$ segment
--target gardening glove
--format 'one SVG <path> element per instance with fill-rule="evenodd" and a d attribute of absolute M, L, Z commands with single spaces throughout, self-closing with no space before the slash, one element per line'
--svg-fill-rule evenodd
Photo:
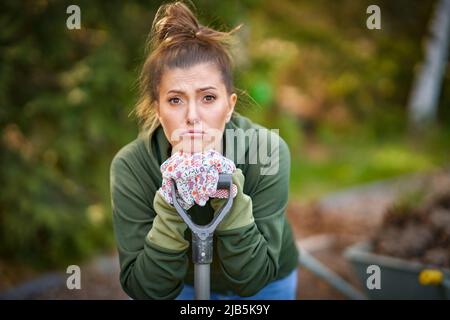
<path fill-rule="evenodd" d="M 187 226 L 174 207 L 166 202 L 160 192 L 156 192 L 153 203 L 154 210 L 156 215 L 153 221 L 153 225 L 147 236 L 149 241 L 161 247 L 176 251 L 181 251 L 187 249 L 190 243 L 183 237 Z"/>
<path fill-rule="evenodd" d="M 177 251 L 185 250 L 189 245 L 188 241 L 184 238 L 184 233 L 187 227 L 187 226 L 175 208 L 165 197 L 166 196 L 171 195 L 172 177 L 172 172 L 180 172 L 178 167 L 183 159 L 177 155 L 175 155 L 166 160 L 161 166 L 160 168 L 163 178 L 162 186 L 155 194 L 153 201 L 153 207 L 156 215 L 153 221 L 153 225 L 147 236 L 148 241 L 161 247 Z M 162 192 L 162 188 L 165 188 L 164 192 Z"/>
<path fill-rule="evenodd" d="M 161 170 L 163 178 L 162 186 L 159 191 L 168 204 L 173 205 L 172 184 L 172 179 L 175 180 L 177 192 L 176 196 L 177 200 L 181 207 L 187 210 L 195 204 L 204 206 L 210 197 L 223 197 L 223 190 L 217 194 L 217 183 L 219 178 L 219 174 L 224 173 L 230 174 L 235 170 L 235 166 L 233 162 L 214 150 L 210 150 L 204 152 L 192 154 L 181 151 L 175 153 L 161 165 Z M 233 188 L 235 196 L 237 190 L 236 185 Z"/>
<path fill-rule="evenodd" d="M 216 230 L 219 231 L 231 230 L 246 226 L 254 222 L 254 219 L 252 209 L 252 199 L 247 195 L 243 193 L 243 189 L 245 178 L 241 170 L 242 169 L 236 169 L 232 175 L 232 179 L 233 183 L 237 188 L 237 193 L 235 197 L 231 208 L 229 212 L 218 226 Z M 227 199 L 223 199 L 211 198 L 210 201 L 211 206 L 214 210 L 216 215 L 218 214 L 218 210 L 226 203 Z"/>
<path fill-rule="evenodd" d="M 221 197 L 227 197 L 229 191 L 217 190 L 218 173 L 231 173 L 235 168 L 234 163 L 215 151 L 198 154 L 189 154 L 181 151 L 174 154 L 161 165 L 160 169 L 163 177 L 162 186 L 155 194 L 153 206 L 156 213 L 157 214 L 153 222 L 153 226 L 148 235 L 148 240 L 162 247 L 178 251 L 186 249 L 189 245 L 183 236 L 187 226 L 173 205 L 172 194 L 172 179 L 174 179 L 177 187 L 177 199 L 180 205 L 187 211 L 196 201 L 199 205 L 204 205 L 210 196 Z M 237 187 L 233 185 L 233 196 L 237 195 Z"/>

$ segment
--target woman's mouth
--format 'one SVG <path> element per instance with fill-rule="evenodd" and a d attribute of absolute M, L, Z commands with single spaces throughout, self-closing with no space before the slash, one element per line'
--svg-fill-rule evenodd
<path fill-rule="evenodd" d="M 181 136 L 194 137 L 201 137 L 206 133 L 202 130 L 200 130 L 190 129 L 183 132 L 182 132 Z"/>

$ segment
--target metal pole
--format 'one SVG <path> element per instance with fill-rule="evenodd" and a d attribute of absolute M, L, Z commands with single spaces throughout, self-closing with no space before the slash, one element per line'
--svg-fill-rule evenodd
<path fill-rule="evenodd" d="M 210 300 L 210 264 L 194 264 L 194 272 L 195 278 L 194 276 L 195 286 L 195 300 Z"/>
<path fill-rule="evenodd" d="M 355 288 L 353 287 L 338 275 L 326 267 L 320 262 L 317 260 L 305 250 L 299 247 L 300 254 L 299 259 L 299 264 L 307 269 L 316 275 L 324 280 L 336 289 L 347 297 L 354 300 L 366 300 L 367 298 L 365 295 Z"/>

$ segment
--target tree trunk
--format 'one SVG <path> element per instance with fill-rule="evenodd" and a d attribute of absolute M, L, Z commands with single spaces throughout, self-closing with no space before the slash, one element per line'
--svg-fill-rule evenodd
<path fill-rule="evenodd" d="M 436 117 L 440 91 L 445 70 L 447 59 L 448 46 L 450 35 L 450 0 L 439 0 L 431 21 L 429 37 L 426 44 L 425 59 L 415 79 L 411 93 L 408 107 L 409 109 L 409 119 L 414 128 L 421 127 L 426 124 L 434 122 Z"/>

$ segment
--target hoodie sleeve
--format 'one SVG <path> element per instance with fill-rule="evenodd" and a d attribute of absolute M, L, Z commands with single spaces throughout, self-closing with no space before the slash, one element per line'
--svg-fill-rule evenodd
<path fill-rule="evenodd" d="M 113 222 L 120 262 L 120 281 L 123 289 L 132 299 L 173 299 L 181 292 L 188 267 L 187 246 L 180 241 L 178 246 L 164 247 L 160 244 L 166 242 L 154 240 L 162 237 L 157 236 L 155 224 L 160 223 L 158 230 L 163 230 L 163 222 L 158 220 L 152 204 L 153 198 L 152 194 L 145 193 L 143 188 L 128 162 L 122 157 L 116 156 L 111 163 L 110 174 L 110 185 Z M 172 233 L 166 233 L 168 238 L 176 232 L 178 238 L 182 239 L 186 226 L 183 221 L 171 221 Z M 167 214 L 173 220 L 177 218 Z M 156 186 L 153 191 L 153 196 L 156 192 Z"/>
<path fill-rule="evenodd" d="M 252 296 L 277 277 L 279 269 L 279 260 L 283 237 L 284 216 L 288 201 L 290 168 L 290 154 L 287 144 L 278 136 L 278 147 L 273 149 L 270 157 L 272 161 L 270 167 L 266 168 L 265 174 L 260 176 L 262 167 L 254 166 L 257 171 L 246 173 L 252 175 L 260 175 L 257 185 L 248 193 L 252 200 L 252 206 L 246 210 L 252 210 L 254 220 L 251 224 L 231 230 L 217 231 L 218 247 L 218 254 L 220 258 L 221 267 L 226 277 L 232 284 L 236 293 L 242 296 Z"/>

